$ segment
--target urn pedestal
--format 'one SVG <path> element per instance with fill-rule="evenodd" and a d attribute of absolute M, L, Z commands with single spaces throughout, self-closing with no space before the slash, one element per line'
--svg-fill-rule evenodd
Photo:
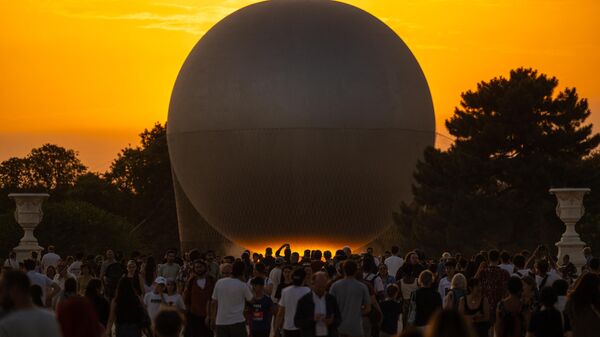
<path fill-rule="evenodd" d="M 565 223 L 566 229 L 562 236 L 560 241 L 556 243 L 558 250 L 559 265 L 564 255 L 569 255 L 571 261 L 579 271 L 584 264 L 585 266 L 586 261 L 583 253 L 583 249 L 586 244 L 581 240 L 579 235 L 575 229 L 575 224 L 578 222 L 585 212 L 583 204 L 584 195 L 590 192 L 590 188 L 558 188 L 554 189 L 549 189 L 550 193 L 555 195 L 558 201 L 556 212 L 557 216 Z"/>
<path fill-rule="evenodd" d="M 31 253 L 34 251 L 38 252 L 38 257 L 43 248 L 39 246 L 37 238 L 34 235 L 34 230 L 41 221 L 43 217 L 42 204 L 49 196 L 49 194 L 43 193 L 12 193 L 7 196 L 15 201 L 16 205 L 15 217 L 16 221 L 24 230 L 24 235 L 21 239 L 19 245 L 14 250 L 16 254 L 17 261 L 21 262 L 31 257 Z"/>

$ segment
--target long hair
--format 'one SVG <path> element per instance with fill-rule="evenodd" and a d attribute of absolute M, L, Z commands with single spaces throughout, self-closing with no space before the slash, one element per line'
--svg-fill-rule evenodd
<path fill-rule="evenodd" d="M 140 301 L 138 297 L 135 292 L 130 280 L 126 278 L 121 278 L 117 286 L 116 294 L 115 298 L 116 308 L 116 316 L 120 317 L 124 315 L 128 315 L 139 310 L 140 305 Z"/>
<path fill-rule="evenodd" d="M 588 306 L 592 305 L 596 307 L 596 309 L 600 309 L 600 289 L 599 291 L 600 278 L 598 275 L 588 272 L 579 277 L 573 289 L 568 296 L 568 300 L 572 302 L 576 311 L 584 310 Z"/>

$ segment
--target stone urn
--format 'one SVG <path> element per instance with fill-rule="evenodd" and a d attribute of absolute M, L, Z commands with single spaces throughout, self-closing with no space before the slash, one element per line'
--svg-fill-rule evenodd
<path fill-rule="evenodd" d="M 7 196 L 15 201 L 16 205 L 15 217 L 16 221 L 24 230 L 24 235 L 20 241 L 19 245 L 14 250 L 16 254 L 17 261 L 21 262 L 31 257 L 31 253 L 34 251 L 38 252 L 38 257 L 43 248 L 39 246 L 37 238 L 34 235 L 34 230 L 41 221 L 43 217 L 42 204 L 49 196 L 49 194 L 43 193 L 12 193 Z"/>
<path fill-rule="evenodd" d="M 564 255 L 569 255 L 571 261 L 579 271 L 586 262 L 583 252 L 583 248 L 587 245 L 581 239 L 575 228 L 576 223 L 581 219 L 585 212 L 583 204 L 584 195 L 590 192 L 590 188 L 554 188 L 549 190 L 551 194 L 555 195 L 558 201 L 556 212 L 557 216 L 565 223 L 566 229 L 562 236 L 560 241 L 556 243 L 558 250 L 558 264 L 562 263 L 562 259 Z"/>

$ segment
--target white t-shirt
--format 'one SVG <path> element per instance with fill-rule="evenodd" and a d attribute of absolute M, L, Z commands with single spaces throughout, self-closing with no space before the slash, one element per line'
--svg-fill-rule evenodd
<path fill-rule="evenodd" d="M 443 302 L 448 290 L 452 289 L 451 288 L 451 281 L 449 280 L 447 276 L 446 276 L 439 281 L 438 290 L 439 293 Z"/>
<path fill-rule="evenodd" d="M 67 271 L 77 277 L 79 277 L 81 272 L 82 261 L 75 261 L 68 267 Z"/>
<path fill-rule="evenodd" d="M 44 255 L 41 260 L 41 265 L 43 268 L 44 273 L 49 265 L 51 265 L 56 268 L 58 263 L 61 259 L 59 255 L 56 254 L 51 252 Z"/>
<path fill-rule="evenodd" d="M 393 255 L 387 258 L 386 258 L 384 262 L 388 268 L 388 274 L 393 276 L 395 277 L 399 268 L 404 264 L 404 260 L 401 257 Z"/>
<path fill-rule="evenodd" d="M 499 264 L 498 267 L 500 267 L 502 269 L 506 270 L 509 274 L 513 274 L 514 272 L 514 268 L 515 268 L 513 264 L 507 263 L 509 264 Z"/>
<path fill-rule="evenodd" d="M 28 270 L 27 275 L 29 278 L 32 285 L 37 285 L 41 287 L 42 291 L 42 300 L 45 301 L 46 297 L 46 290 L 55 282 L 51 279 L 45 275 L 34 271 L 29 271 Z"/>
<path fill-rule="evenodd" d="M 552 286 L 552 284 L 557 280 L 562 278 L 553 273 L 547 273 L 547 279 L 543 286 L 544 287 Z M 539 290 L 540 289 L 541 291 L 542 286 L 542 282 L 544 278 L 536 274 L 535 279 Z"/>
<path fill-rule="evenodd" d="M 55 337 L 60 337 L 61 335 L 58 323 L 55 316 L 51 311 L 35 307 L 27 309 L 20 310 L 10 313 L 0 321 L 0 337 L 34 336 Z"/>
<path fill-rule="evenodd" d="M 252 300 L 253 296 L 251 289 L 246 283 L 238 279 L 229 277 L 218 280 L 215 285 L 212 296 L 212 299 L 217 301 L 217 306 L 216 325 L 230 325 L 245 322 L 244 311 L 246 301 Z"/>
<path fill-rule="evenodd" d="M 285 308 L 285 313 L 283 327 L 284 330 L 298 330 L 294 323 L 294 319 L 298 302 L 300 298 L 310 292 L 311 292 L 310 288 L 303 286 L 296 286 L 292 285 L 282 290 L 281 297 L 279 301 L 279 305 Z"/>
<path fill-rule="evenodd" d="M 269 279 L 272 281 L 273 287 L 270 295 L 273 299 L 280 282 L 281 282 L 282 270 L 281 268 L 273 268 L 269 275 Z"/>
<path fill-rule="evenodd" d="M 522 278 L 531 274 L 531 270 L 529 269 L 520 269 L 515 272 L 516 273 L 511 273 L 511 276 L 516 276 L 520 278 Z"/>
<path fill-rule="evenodd" d="M 183 299 L 181 295 L 177 293 L 176 293 L 172 295 L 165 294 L 165 299 L 166 305 L 177 308 L 177 309 L 181 311 L 186 310 L 186 307 L 184 303 Z"/>
<path fill-rule="evenodd" d="M 146 293 L 143 301 L 146 307 L 148 314 L 151 319 L 154 319 L 159 312 L 161 305 L 166 304 L 166 296 L 163 294 L 158 294 L 153 291 L 152 292 Z"/>

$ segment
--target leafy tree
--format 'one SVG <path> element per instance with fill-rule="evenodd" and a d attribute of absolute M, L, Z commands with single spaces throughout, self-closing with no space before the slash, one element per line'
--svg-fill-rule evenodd
<path fill-rule="evenodd" d="M 464 92 L 460 104 L 446 124 L 449 133 L 456 138 L 455 143 L 446 151 L 430 148 L 426 150 L 422 161 L 417 164 L 415 176 L 414 201 L 410 204 L 403 204 L 395 219 L 402 234 L 403 245 L 407 248 L 418 246 L 437 252 L 445 248 L 471 253 L 483 247 L 497 247 L 509 249 L 531 248 L 540 243 L 552 244 L 559 239 L 564 227 L 555 214 L 555 198 L 547 193 L 550 187 L 583 186 L 590 184 L 585 179 L 583 161 L 600 142 L 600 136 L 592 133 L 592 124 L 584 124 L 590 113 L 586 99 L 580 99 L 574 87 L 557 92 L 558 80 L 531 69 L 511 70 L 509 78 L 499 77 L 477 84 L 477 90 Z"/>

